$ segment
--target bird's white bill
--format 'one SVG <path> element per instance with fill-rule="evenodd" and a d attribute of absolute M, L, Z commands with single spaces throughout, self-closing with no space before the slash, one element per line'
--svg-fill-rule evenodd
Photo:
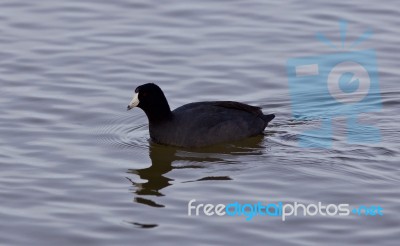
<path fill-rule="evenodd" d="M 128 110 L 133 108 L 137 106 L 139 103 L 139 98 L 138 100 L 139 93 L 135 93 L 135 94 L 132 100 L 129 104 L 128 106 Z"/>

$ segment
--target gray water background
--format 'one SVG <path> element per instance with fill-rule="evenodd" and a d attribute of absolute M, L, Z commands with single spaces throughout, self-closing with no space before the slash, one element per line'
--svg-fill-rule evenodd
<path fill-rule="evenodd" d="M 10 1 L 2 0 L 0 8 L 0 245 L 135 245 L 163 243 L 176 245 L 176 240 L 186 244 L 277 245 L 398 245 L 400 232 L 399 151 L 399 80 L 400 6 L 398 1 L 144 1 Z M 371 145 L 346 143 L 345 117 L 335 120 L 333 148 L 327 149 L 307 149 L 298 146 L 297 138 L 304 130 L 319 126 L 317 121 L 295 121 L 291 113 L 286 61 L 290 58 L 336 52 L 315 39 L 315 32 L 322 32 L 336 44 L 340 43 L 338 20 L 347 20 L 349 24 L 348 40 L 354 40 L 370 27 L 375 34 L 359 46 L 359 50 L 376 49 L 382 104 L 382 111 L 364 115 L 365 120 L 381 130 L 382 141 Z M 209 100 L 233 100 L 261 106 L 266 113 L 275 113 L 276 117 L 264 136 L 202 150 L 187 150 L 150 144 L 146 118 L 142 110 L 124 111 L 137 85 L 154 81 L 162 87 L 172 108 L 191 102 Z M 353 205 L 381 205 L 384 210 L 384 216 L 312 217 L 292 217 L 283 222 L 277 217 L 256 217 L 249 221 L 242 217 L 187 217 L 187 202 L 193 198 L 199 203 L 259 202 L 346 203 Z"/>

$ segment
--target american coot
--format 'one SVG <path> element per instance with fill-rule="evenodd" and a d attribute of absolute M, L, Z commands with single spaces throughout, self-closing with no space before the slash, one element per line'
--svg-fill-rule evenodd
<path fill-rule="evenodd" d="M 148 83 L 137 87 L 133 98 L 127 108 L 129 110 L 135 107 L 141 108 L 147 115 L 149 122 L 149 130 L 151 139 L 155 142 L 161 144 L 183 147 L 201 147 L 226 142 L 233 141 L 252 136 L 261 134 L 271 120 L 275 118 L 274 114 L 263 115 L 261 108 L 237 102 L 229 101 L 212 101 L 189 103 L 171 111 L 166 98 L 160 87 L 152 83 Z"/>

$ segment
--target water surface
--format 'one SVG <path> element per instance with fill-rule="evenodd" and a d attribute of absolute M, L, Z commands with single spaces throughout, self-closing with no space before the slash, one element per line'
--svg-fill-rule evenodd
<path fill-rule="evenodd" d="M 183 242 L 193 244 L 226 244 L 315 245 L 328 244 L 397 245 L 400 233 L 399 150 L 399 76 L 400 10 L 396 1 L 355 3 L 342 1 L 327 2 L 315 1 L 310 2 L 296 1 L 269 3 L 265 1 L 173 1 L 162 3 L 155 1 L 10 1 L 0 2 L 0 147 L 0 198 L 0 243 L 6 245 L 130 245 Z M 322 32 L 334 42 L 340 43 L 338 23 L 342 18 L 349 21 L 348 40 L 354 40 L 370 27 L 375 34 L 357 48 L 362 49 L 375 49 L 377 53 L 382 105 L 382 111 L 364 115 L 364 120 L 381 129 L 382 141 L 372 144 L 350 144 L 346 142 L 346 118 L 340 117 L 334 120 L 334 141 L 331 149 L 299 148 L 297 138 L 303 131 L 318 126 L 318 120 L 295 120 L 291 112 L 286 63 L 289 58 L 330 53 L 335 51 L 313 38 L 316 32 Z M 194 101 L 217 100 L 233 100 L 261 106 L 266 113 L 275 113 L 276 117 L 263 136 L 200 150 L 179 149 L 149 143 L 147 120 L 142 110 L 124 111 L 137 85 L 155 81 L 162 87 L 172 108 Z M 348 203 L 354 205 L 381 205 L 384 209 L 384 216 L 370 217 L 293 217 L 282 223 L 281 218 L 257 217 L 247 222 L 244 217 L 187 217 L 187 204 L 191 198 L 203 203 L 258 202 Z"/>

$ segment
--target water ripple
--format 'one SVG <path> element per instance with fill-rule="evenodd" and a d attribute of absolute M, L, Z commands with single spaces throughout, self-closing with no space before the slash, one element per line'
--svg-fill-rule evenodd
<path fill-rule="evenodd" d="M 37 1 L 5 0 L 0 2 L 0 113 L 0 161 L 2 170 L 0 174 L 0 241 L 7 245 L 55 245 L 61 241 L 76 245 L 113 245 L 171 243 L 177 241 L 211 245 L 240 244 L 242 239 L 249 244 L 294 245 L 336 245 L 340 244 L 397 245 L 399 232 L 399 177 L 400 135 L 397 124 L 399 115 L 398 54 L 400 39 L 398 2 L 391 0 L 384 3 L 369 1 L 364 4 L 348 1 L 241 1 L 171 1 L 164 5 L 154 1 L 139 2 L 127 0 L 105 1 L 86 0 L 57 1 L 49 0 Z M 349 20 L 346 42 L 353 42 L 369 27 L 375 35 L 358 46 L 355 50 L 376 49 L 380 84 L 380 99 L 377 95 L 364 106 L 372 107 L 382 104 L 379 110 L 358 115 L 359 122 L 379 129 L 382 140 L 371 143 L 347 143 L 346 116 L 333 117 L 333 134 L 314 135 L 306 131 L 318 129 L 322 120 L 341 112 L 329 112 L 333 102 L 323 101 L 315 108 L 319 117 L 310 117 L 304 111 L 293 113 L 286 68 L 288 58 L 329 54 L 337 52 L 315 39 L 315 33 L 322 32 L 335 44 L 342 44 L 337 20 Z M 135 87 L 146 82 L 156 82 L 162 87 L 172 108 L 195 101 L 216 100 L 234 100 L 261 106 L 264 113 L 275 113 L 276 117 L 262 136 L 197 150 L 191 150 L 154 144 L 149 139 L 147 118 L 141 110 L 124 111 Z M 202 203 L 259 202 L 315 202 L 381 205 L 386 213 L 381 217 L 295 217 L 284 223 L 278 218 L 259 217 L 247 222 L 243 217 L 187 216 L 187 204 L 192 198 Z M 332 140 L 332 148 L 301 148 L 298 140 L 304 134 L 313 145 L 323 140 Z"/>

